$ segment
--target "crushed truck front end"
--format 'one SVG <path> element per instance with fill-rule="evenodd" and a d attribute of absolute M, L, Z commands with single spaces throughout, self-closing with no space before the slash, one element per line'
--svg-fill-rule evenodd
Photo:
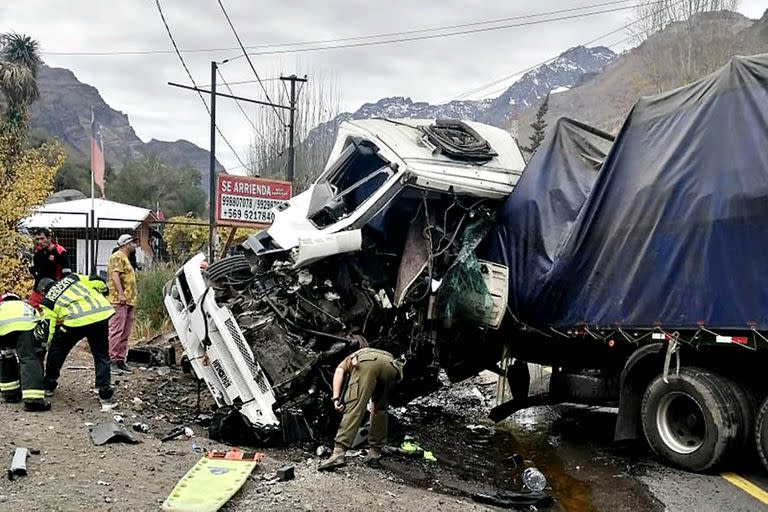
<path fill-rule="evenodd" d="M 285 414 L 302 417 L 308 431 L 326 431 L 333 415 L 327 414 L 332 370 L 343 357 L 361 347 L 374 345 L 406 360 L 406 379 L 399 388 L 402 402 L 437 388 L 440 368 L 459 380 L 497 360 L 499 353 L 491 347 L 481 352 L 470 341 L 477 333 L 498 328 L 506 308 L 508 270 L 505 266 L 479 260 L 475 253 L 490 228 L 496 207 L 512 190 L 525 165 L 515 140 L 503 130 L 474 122 L 373 119 L 344 123 L 325 169 L 309 189 L 274 210 L 274 224 L 243 243 L 240 253 L 201 269 L 203 258 L 200 254 L 185 264 L 166 294 L 166 305 L 197 375 L 204 380 L 219 404 L 237 407 L 255 428 L 277 428 Z"/>

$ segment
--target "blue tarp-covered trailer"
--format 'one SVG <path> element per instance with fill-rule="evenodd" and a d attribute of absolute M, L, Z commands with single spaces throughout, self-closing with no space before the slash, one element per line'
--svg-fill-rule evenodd
<path fill-rule="evenodd" d="M 705 329 L 719 332 L 768 329 L 768 55 L 734 58 L 718 72 L 682 88 L 638 100 L 611 146 L 610 137 L 568 120 L 561 120 L 528 165 L 520 181 L 498 214 L 498 222 L 488 239 L 488 258 L 508 265 L 510 269 L 509 313 L 519 322 L 539 329 L 560 330 L 583 326 L 593 329 L 654 328 L 661 330 Z"/>

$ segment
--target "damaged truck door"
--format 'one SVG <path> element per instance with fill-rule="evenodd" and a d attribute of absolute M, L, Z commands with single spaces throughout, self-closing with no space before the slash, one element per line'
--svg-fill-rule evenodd
<path fill-rule="evenodd" d="M 498 327 L 506 307 L 507 267 L 477 259 L 475 252 L 491 226 L 495 210 L 514 187 L 525 164 L 514 139 L 501 129 L 477 123 L 450 121 L 373 119 L 343 123 L 325 170 L 310 188 L 274 210 L 274 224 L 242 244 L 240 253 L 202 268 L 202 254 L 184 264 L 166 290 L 165 304 L 195 371 L 206 383 L 218 405 L 235 407 L 264 440 L 280 438 L 280 417 L 301 415 L 313 431 L 330 431 L 330 381 L 335 365 L 350 352 L 369 345 L 406 357 L 405 380 L 400 387 L 400 402 L 429 392 L 438 386 L 438 370 L 443 367 L 451 378 L 461 379 L 499 361 L 497 346 L 481 352 L 471 341 L 477 334 Z"/>

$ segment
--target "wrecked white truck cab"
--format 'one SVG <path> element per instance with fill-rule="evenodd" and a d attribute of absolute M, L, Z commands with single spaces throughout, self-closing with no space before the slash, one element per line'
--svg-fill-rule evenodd
<path fill-rule="evenodd" d="M 406 360 L 406 378 L 399 390 L 403 400 L 435 390 L 439 367 L 458 381 L 489 364 L 471 343 L 473 332 L 498 328 L 506 307 L 507 267 L 476 259 L 475 252 L 491 225 L 496 207 L 513 190 L 525 164 L 516 142 L 506 131 L 475 122 L 371 119 L 343 123 L 325 169 L 310 188 L 274 210 L 274 221 L 270 228 L 246 240 L 239 253 L 202 269 L 202 254 L 184 264 L 166 290 L 165 304 L 196 374 L 205 381 L 218 405 L 235 407 L 263 437 L 271 437 L 288 418 L 300 417 L 309 432 L 328 428 L 329 384 L 334 366 L 347 354 L 365 345 L 385 349 Z"/>

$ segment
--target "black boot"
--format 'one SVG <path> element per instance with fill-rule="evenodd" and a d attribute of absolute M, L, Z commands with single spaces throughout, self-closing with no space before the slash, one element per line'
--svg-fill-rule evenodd
<path fill-rule="evenodd" d="M 40 412 L 49 411 L 51 408 L 51 403 L 43 399 L 31 399 L 24 401 L 24 409 L 29 412 Z"/>
<path fill-rule="evenodd" d="M 3 398 L 6 403 L 17 403 L 21 402 L 22 397 L 21 394 L 20 390 L 16 391 L 2 394 Z"/>

